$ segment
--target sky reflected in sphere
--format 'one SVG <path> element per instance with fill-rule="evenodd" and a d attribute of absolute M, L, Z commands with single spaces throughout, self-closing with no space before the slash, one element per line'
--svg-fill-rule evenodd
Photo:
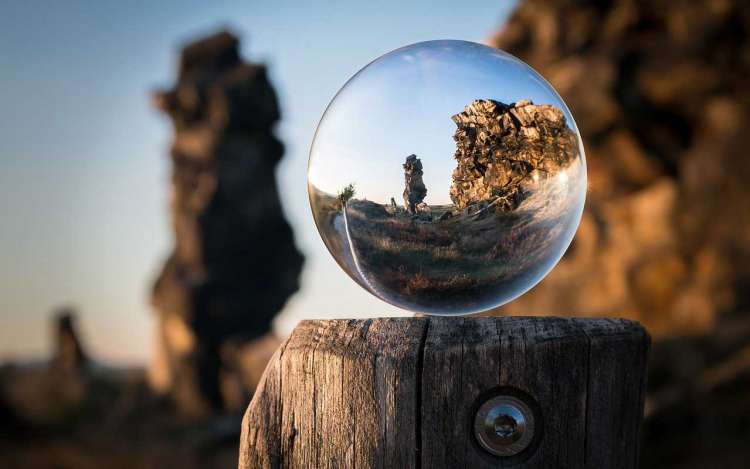
<path fill-rule="evenodd" d="M 511 55 L 483 45 L 461 41 L 431 41 L 411 45 L 386 54 L 366 66 L 344 85 L 324 113 L 312 144 L 308 172 L 308 188 L 314 219 L 326 246 L 342 268 L 366 290 L 393 305 L 416 312 L 444 315 L 470 314 L 494 308 L 516 298 L 539 282 L 559 260 L 572 240 L 580 219 L 586 194 L 586 165 L 580 137 L 572 116 L 560 97 L 539 74 Z"/>

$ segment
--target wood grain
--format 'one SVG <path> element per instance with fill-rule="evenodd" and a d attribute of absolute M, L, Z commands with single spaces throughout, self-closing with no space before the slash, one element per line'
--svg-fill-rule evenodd
<path fill-rule="evenodd" d="M 303 321 L 271 360 L 243 421 L 239 468 L 454 468 L 458 467 L 577 468 L 637 468 L 640 424 L 642 415 L 648 335 L 639 324 L 623 320 L 507 317 L 479 318 L 433 318 Z M 530 401 L 538 417 L 537 437 L 527 450 L 511 458 L 494 457 L 477 445 L 473 432 L 474 414 L 483 401 L 499 393 L 509 393 Z"/>

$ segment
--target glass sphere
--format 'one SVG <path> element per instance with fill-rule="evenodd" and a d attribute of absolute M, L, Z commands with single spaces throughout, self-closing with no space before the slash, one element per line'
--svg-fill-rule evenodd
<path fill-rule="evenodd" d="M 586 195 L 586 164 L 580 136 L 570 111 L 555 90 L 531 67 L 503 51 L 466 41 L 442 40 L 412 44 L 381 56 L 354 75 L 335 96 L 320 121 L 311 147 L 308 171 L 308 191 L 315 222 L 324 242 L 336 261 L 359 285 L 386 302 L 416 312 L 441 315 L 460 315 L 484 311 L 511 301 L 537 284 L 559 260 L 571 242 L 580 220 Z"/>

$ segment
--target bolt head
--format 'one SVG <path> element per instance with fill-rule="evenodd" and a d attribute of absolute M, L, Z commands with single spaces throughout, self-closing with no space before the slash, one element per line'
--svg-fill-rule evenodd
<path fill-rule="evenodd" d="M 530 445 L 534 436 L 535 425 L 533 412 L 525 402 L 513 396 L 502 395 L 493 397 L 482 404 L 476 414 L 474 425 L 475 436 L 482 447 L 493 455 L 504 457 L 513 456 L 520 453 Z"/>

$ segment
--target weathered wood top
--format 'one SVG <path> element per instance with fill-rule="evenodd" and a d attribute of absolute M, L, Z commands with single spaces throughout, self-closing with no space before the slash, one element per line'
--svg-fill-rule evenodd
<path fill-rule="evenodd" d="M 553 468 L 558 467 L 637 468 L 639 428 L 642 414 L 648 335 L 639 324 L 626 320 L 510 317 L 476 318 L 432 318 L 302 321 L 272 359 L 243 421 L 239 468 L 314 467 L 420 467 L 424 468 L 489 467 Z M 532 445 L 516 456 L 495 457 L 479 446 L 473 428 L 475 412 L 485 399 L 504 392 L 528 398 L 539 420 Z"/>

